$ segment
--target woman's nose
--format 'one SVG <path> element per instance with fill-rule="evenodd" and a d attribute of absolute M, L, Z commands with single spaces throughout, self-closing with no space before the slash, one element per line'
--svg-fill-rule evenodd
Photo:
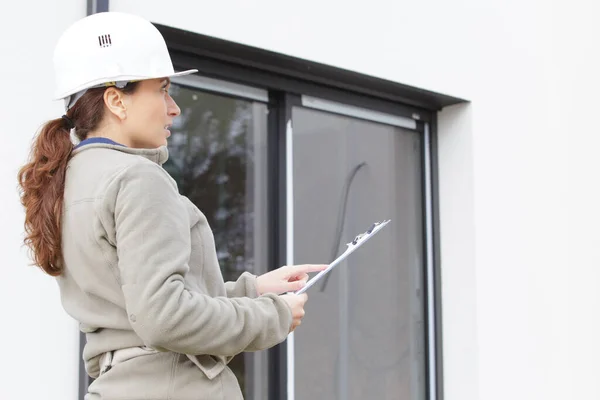
<path fill-rule="evenodd" d="M 168 99 L 168 112 L 169 116 L 174 117 L 176 117 L 180 115 L 181 111 L 180 109 L 172 97 L 169 94 Z"/>

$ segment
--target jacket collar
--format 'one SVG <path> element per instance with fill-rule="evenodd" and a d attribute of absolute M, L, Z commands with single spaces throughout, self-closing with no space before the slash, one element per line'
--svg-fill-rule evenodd
<path fill-rule="evenodd" d="M 148 159 L 162 166 L 168 159 L 168 150 L 167 146 L 163 146 L 153 149 L 148 149 L 130 148 L 106 138 L 96 137 L 92 138 L 86 139 L 77 145 L 72 152 L 73 156 L 85 150 L 96 148 L 102 148 L 111 149 L 134 155 L 138 155 Z"/>

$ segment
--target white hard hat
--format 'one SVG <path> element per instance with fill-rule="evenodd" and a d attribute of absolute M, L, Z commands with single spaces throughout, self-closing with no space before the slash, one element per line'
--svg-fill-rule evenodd
<path fill-rule="evenodd" d="M 70 108 L 81 95 L 89 88 L 115 85 L 122 88 L 128 82 L 150 79 L 188 75 L 198 71 L 194 69 L 175 73 L 165 41 L 158 29 L 150 22 L 136 15 L 116 12 L 105 12 L 91 15 L 76 22 L 63 33 L 55 47 L 54 56 L 54 63 L 56 87 L 55 100 L 64 99 L 66 109 Z"/>

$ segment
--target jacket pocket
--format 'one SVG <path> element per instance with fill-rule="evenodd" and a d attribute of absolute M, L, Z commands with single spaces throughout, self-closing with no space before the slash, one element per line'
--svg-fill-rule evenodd
<path fill-rule="evenodd" d="M 136 347 L 125 348 L 107 352 L 101 355 L 99 360 L 100 368 L 100 375 L 109 370 L 114 366 L 138 357 L 156 354 L 159 353 L 158 351 L 146 346 L 140 346 Z"/>
<path fill-rule="evenodd" d="M 226 365 L 222 359 L 218 358 L 208 355 L 186 355 L 207 377 L 210 380 L 214 379 L 217 376 L 223 371 Z"/>

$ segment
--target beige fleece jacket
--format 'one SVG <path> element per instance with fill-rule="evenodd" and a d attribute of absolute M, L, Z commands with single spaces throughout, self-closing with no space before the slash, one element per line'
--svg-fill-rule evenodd
<path fill-rule="evenodd" d="M 80 329 L 86 333 L 87 341 L 83 354 L 87 371 L 93 378 L 99 375 L 99 358 L 106 351 L 145 345 L 157 350 L 185 354 L 211 379 L 220 373 L 232 356 L 242 352 L 269 348 L 283 341 L 287 336 L 292 320 L 290 308 L 279 296 L 272 294 L 257 296 L 254 276 L 245 272 L 237 282 L 224 282 L 218 264 L 213 235 L 206 218 L 192 202 L 180 194 L 174 181 L 162 167 L 168 156 L 167 148 L 143 150 L 109 144 L 95 143 L 75 149 L 67 169 L 63 221 L 63 245 L 65 273 L 58 278 L 62 303 L 66 311 L 80 323 Z"/>

